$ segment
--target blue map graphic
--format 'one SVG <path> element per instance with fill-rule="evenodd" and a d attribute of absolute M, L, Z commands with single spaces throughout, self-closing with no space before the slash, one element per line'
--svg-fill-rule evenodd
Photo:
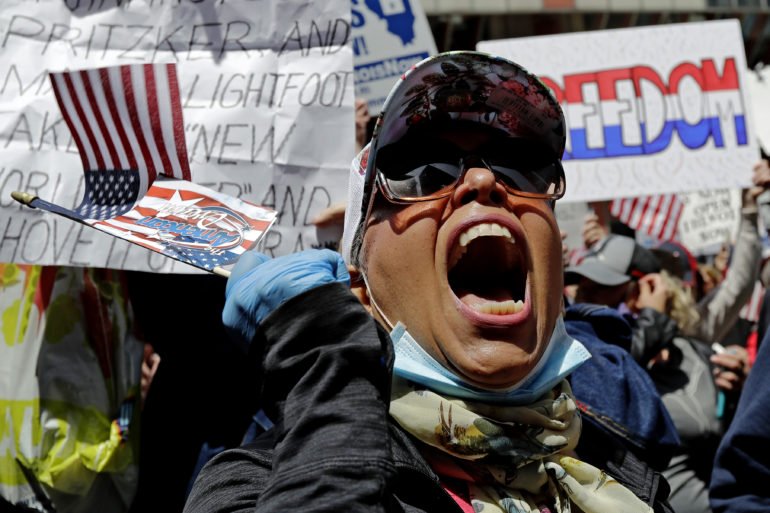
<path fill-rule="evenodd" d="M 415 36 L 414 31 L 414 25 L 415 17 L 411 9 L 410 0 L 369 0 L 365 0 L 365 5 L 381 19 L 385 20 L 387 24 L 387 30 L 399 38 L 404 45 L 413 42 Z M 382 4 L 396 4 L 396 8 L 389 11 L 402 11 L 395 14 L 385 14 L 386 9 L 384 10 Z"/>

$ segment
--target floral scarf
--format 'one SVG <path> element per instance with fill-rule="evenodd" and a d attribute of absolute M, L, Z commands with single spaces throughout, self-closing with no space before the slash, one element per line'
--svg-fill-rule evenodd
<path fill-rule="evenodd" d="M 476 513 L 569 513 L 576 510 L 585 513 L 649 513 L 653 510 L 614 479 L 595 467 L 569 456 L 577 444 L 581 429 L 581 421 L 569 384 L 565 381 L 534 403 L 526 406 L 500 406 L 446 398 L 398 377 L 394 377 L 390 408 L 390 414 L 401 427 L 428 446 L 422 450 L 431 466 L 444 481 L 461 482 L 467 487 L 467 497 Z"/>

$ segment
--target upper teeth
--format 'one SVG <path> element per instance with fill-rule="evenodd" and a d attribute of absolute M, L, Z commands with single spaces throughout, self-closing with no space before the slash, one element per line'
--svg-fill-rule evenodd
<path fill-rule="evenodd" d="M 489 236 L 505 237 L 511 243 L 516 243 L 507 227 L 494 223 L 481 223 L 470 227 L 459 236 L 459 244 L 453 248 L 449 261 L 449 268 L 453 268 L 467 250 L 467 246 L 474 240 L 480 237 Z"/>

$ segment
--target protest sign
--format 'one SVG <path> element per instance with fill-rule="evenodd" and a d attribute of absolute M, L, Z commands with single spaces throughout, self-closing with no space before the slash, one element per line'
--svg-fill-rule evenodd
<path fill-rule="evenodd" d="M 350 47 L 350 4 L 341 0 L 310 2 L 295 0 L 65 0 L 5 0 L 0 17 L 0 261 L 47 265 L 70 265 L 190 273 L 190 267 L 100 234 L 90 228 L 19 206 L 9 197 L 12 190 L 22 190 L 71 209 L 80 204 L 85 190 L 81 163 L 71 134 L 57 108 L 47 72 L 137 63 L 177 63 L 184 119 L 184 128 L 192 181 L 218 192 L 278 210 L 279 220 L 263 241 L 260 249 L 273 256 L 307 248 L 316 243 L 312 218 L 322 209 L 345 198 L 348 165 L 354 151 L 352 51 Z"/>
<path fill-rule="evenodd" d="M 564 110 L 568 126 L 567 146 L 564 157 L 568 185 L 565 201 L 583 201 L 742 186 L 750 184 L 751 169 L 759 154 L 752 128 L 752 115 L 745 88 L 746 63 L 739 20 L 719 21 L 625 29 L 481 42 L 477 49 L 510 58 L 534 72 L 551 88 Z"/>
<path fill-rule="evenodd" d="M 770 152 L 770 116 L 764 115 L 770 111 L 770 68 L 764 68 L 748 72 L 746 76 L 752 111 L 760 114 L 755 117 L 755 129 L 757 138 L 761 146 L 766 152 Z"/>
<path fill-rule="evenodd" d="M 716 253 L 723 243 L 731 244 L 735 242 L 740 220 L 741 200 L 741 190 L 733 190 L 723 189 L 719 190 L 701 191 L 681 195 L 684 207 L 679 224 L 679 231 L 681 242 L 695 254 L 703 254 Z"/>
<path fill-rule="evenodd" d="M 379 113 L 386 97 L 398 77 L 419 61 L 438 52 L 420 0 L 352 0 L 352 46 L 354 54 L 355 78 L 355 92 L 356 96 L 367 100 L 370 114 L 375 115 Z"/>
<path fill-rule="evenodd" d="M 588 203 L 584 202 L 574 202 L 566 203 L 558 202 L 554 211 L 559 229 L 567 234 L 566 238 L 562 242 L 568 249 L 571 255 L 583 248 L 582 230 L 587 216 L 593 212 Z"/>

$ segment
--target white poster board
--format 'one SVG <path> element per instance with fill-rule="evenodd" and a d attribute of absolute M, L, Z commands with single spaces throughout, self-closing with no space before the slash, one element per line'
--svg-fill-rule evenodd
<path fill-rule="evenodd" d="M 752 111 L 758 115 L 754 116 L 756 137 L 766 152 L 770 152 L 770 116 L 766 115 L 770 112 L 770 68 L 764 68 L 757 70 L 751 70 L 746 74 L 748 89 L 750 95 Z"/>
<path fill-rule="evenodd" d="M 424 58 L 437 53 L 436 46 L 420 0 L 352 0 L 352 46 L 354 54 L 355 78 L 355 96 L 367 99 L 370 115 L 378 114 L 387 95 L 400 75 Z"/>
<path fill-rule="evenodd" d="M 686 191 L 741 187 L 750 184 L 751 170 L 759 155 L 752 123 L 752 113 L 746 92 L 746 63 L 739 20 L 718 21 L 590 32 L 482 42 L 477 49 L 512 59 L 541 77 L 553 91 L 564 110 L 568 126 L 568 137 L 565 161 L 568 187 L 565 201 L 585 201 Z"/>
<path fill-rule="evenodd" d="M 722 189 L 720 190 L 700 191 L 681 195 L 684 206 L 679 223 L 679 234 L 682 244 L 695 254 L 715 254 L 723 243 L 733 244 L 736 239 L 740 220 L 741 202 L 741 190 Z"/>
<path fill-rule="evenodd" d="M 594 212 L 587 202 L 564 202 L 558 201 L 555 208 L 555 215 L 560 231 L 566 232 L 567 236 L 562 243 L 572 252 L 583 249 L 582 230 L 587 216 Z"/>
<path fill-rule="evenodd" d="M 264 240 L 262 250 L 269 254 L 284 254 L 316 244 L 312 218 L 325 207 L 346 198 L 347 172 L 354 151 L 353 76 L 350 37 L 350 4 L 343 0 L 308 2 L 301 0 L 204 0 L 200 1 L 114 0 L 3 0 L 0 16 L 0 262 L 101 267 L 172 272 L 191 272 L 192 268 L 72 222 L 22 207 L 11 200 L 10 191 L 23 190 L 70 209 L 78 205 L 83 195 L 83 173 L 75 145 L 57 107 L 46 73 L 51 71 L 148 62 L 176 62 L 184 114 L 185 132 L 193 181 L 222 193 L 278 209 L 280 219 Z"/>

